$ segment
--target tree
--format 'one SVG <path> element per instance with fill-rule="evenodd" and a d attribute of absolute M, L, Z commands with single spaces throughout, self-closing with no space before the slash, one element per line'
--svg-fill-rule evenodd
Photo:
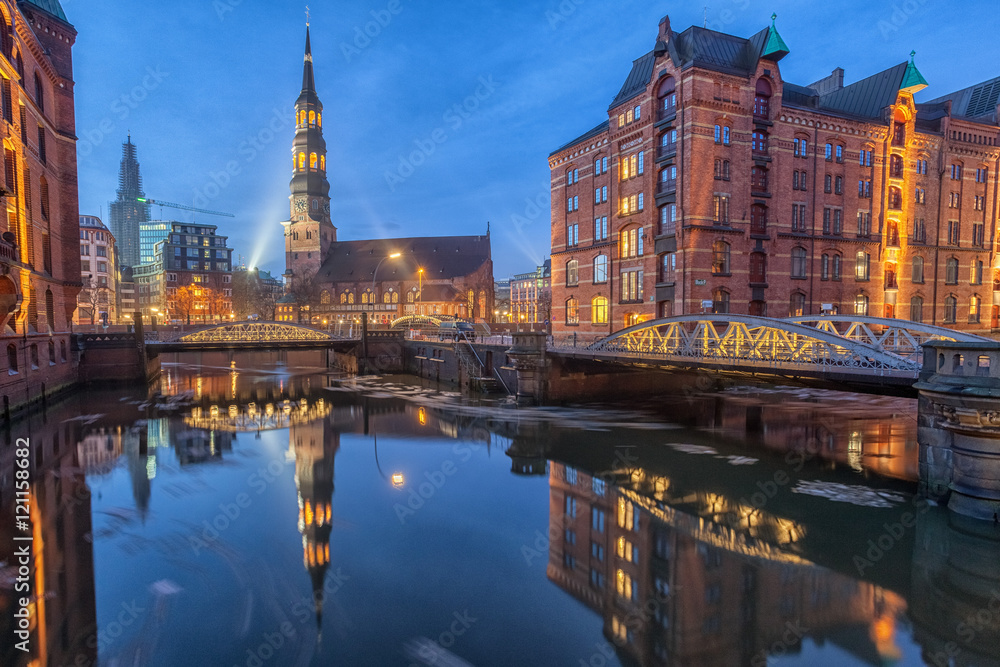
<path fill-rule="evenodd" d="M 236 318 L 243 320 L 250 315 L 258 312 L 257 307 L 258 298 L 261 286 L 258 275 L 254 271 L 238 270 L 232 273 L 232 307 Z"/>
<path fill-rule="evenodd" d="M 317 278 L 317 271 L 305 273 L 300 277 L 293 279 L 289 292 L 298 307 L 299 315 L 299 320 L 301 323 L 303 311 L 308 312 L 309 307 L 318 303 L 321 286 Z"/>
<path fill-rule="evenodd" d="M 173 304 L 170 309 L 184 318 L 186 318 L 187 324 L 191 324 L 191 315 L 198 300 L 194 286 L 182 286 L 175 289 L 173 297 Z"/>
<path fill-rule="evenodd" d="M 99 305 L 108 305 L 109 287 L 100 283 L 94 277 L 90 277 L 85 280 L 83 290 L 80 291 L 85 303 L 90 305 L 90 316 L 91 324 L 96 327 L 97 323 Z"/>
<path fill-rule="evenodd" d="M 229 299 L 222 289 L 207 287 L 202 287 L 202 300 L 205 306 L 204 310 L 213 318 L 218 317 L 224 320 L 229 317 L 231 310 Z"/>

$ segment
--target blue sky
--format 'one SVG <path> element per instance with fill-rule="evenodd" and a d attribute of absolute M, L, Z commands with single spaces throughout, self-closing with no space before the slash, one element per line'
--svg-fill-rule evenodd
<path fill-rule="evenodd" d="M 600 122 L 635 59 L 652 48 L 659 19 L 668 13 L 675 31 L 695 23 L 747 37 L 766 26 L 776 11 L 778 29 L 792 52 L 780 63 L 784 79 L 805 85 L 843 66 L 849 83 L 906 60 L 911 49 L 930 87 L 917 98 L 928 99 L 1000 75 L 1000 6 L 996 0 L 805 3 L 788 1 L 712 0 L 706 9 L 696 4 L 642 0 L 477 0 L 433 3 L 426 0 L 313 0 L 312 39 L 318 92 L 323 102 L 334 222 L 342 240 L 373 237 L 483 233 L 491 221 L 496 278 L 531 269 L 549 253 L 549 152 Z M 237 253 L 279 273 L 284 270 L 280 221 L 287 218 L 293 104 L 301 86 L 305 3 L 255 0 L 173 0 L 163 3 L 63 0 L 64 9 L 80 34 L 74 50 L 81 214 L 107 214 L 107 203 L 114 199 L 122 143 L 130 130 L 138 149 L 146 193 L 150 197 L 237 214 L 235 218 L 197 216 L 218 225 Z M 188 214 L 165 207 L 162 217 L 185 220 Z"/>

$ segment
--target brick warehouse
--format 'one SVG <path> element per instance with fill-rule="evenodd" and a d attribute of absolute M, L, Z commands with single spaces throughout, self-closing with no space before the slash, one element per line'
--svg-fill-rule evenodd
<path fill-rule="evenodd" d="M 6 212 L 0 250 L 0 293 L 5 369 L 0 370 L 0 395 L 4 412 L 77 381 L 76 357 L 70 348 L 70 330 L 81 279 L 72 49 L 76 34 L 57 0 L 40 0 L 16 3 L 5 0 L 0 2 L 0 102 L 3 120 L 0 129 L 4 152 L 3 205 Z"/>
<path fill-rule="evenodd" d="M 846 87 L 842 68 L 806 87 L 782 81 L 779 62 L 790 52 L 773 25 L 746 39 L 693 26 L 677 34 L 663 18 L 654 49 L 638 59 L 608 111 L 609 119 L 551 154 L 553 334 L 591 339 L 655 317 L 708 312 L 727 312 L 781 317 L 832 312 L 904 318 L 974 331 L 997 329 L 1000 309 L 1000 270 L 995 255 L 1000 155 L 998 117 L 1000 77 L 917 105 L 912 95 L 928 86 L 911 59 Z"/>

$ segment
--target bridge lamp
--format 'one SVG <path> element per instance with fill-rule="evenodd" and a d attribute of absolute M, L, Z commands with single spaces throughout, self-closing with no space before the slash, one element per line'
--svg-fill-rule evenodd
<path fill-rule="evenodd" d="M 403 473 L 397 472 L 392 474 L 392 482 L 393 486 L 398 488 L 403 486 L 405 481 Z"/>

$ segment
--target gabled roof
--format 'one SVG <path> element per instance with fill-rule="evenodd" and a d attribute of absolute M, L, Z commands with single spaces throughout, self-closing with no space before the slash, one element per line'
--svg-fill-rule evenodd
<path fill-rule="evenodd" d="M 490 236 L 481 236 L 457 236 L 377 239 L 335 242 L 331 244 L 326 258 L 316 278 L 323 282 L 344 282 L 363 283 L 372 281 L 378 268 L 378 281 L 418 281 L 418 269 L 424 269 L 423 281 L 447 280 L 463 277 L 473 273 L 491 259 Z M 398 252 L 402 255 L 394 260 L 388 256 Z"/>
<path fill-rule="evenodd" d="M 651 80 L 655 58 L 653 50 L 633 61 L 632 69 L 618 94 L 612 102 L 609 108 L 613 108 L 644 92 Z"/>
<path fill-rule="evenodd" d="M 1000 118 L 996 118 L 996 107 L 1000 100 L 1000 76 L 940 97 L 929 101 L 928 105 L 952 101 L 952 107 L 951 112 L 953 116 L 982 119 L 996 123 L 1000 123 Z"/>
<path fill-rule="evenodd" d="M 599 135 L 608 129 L 609 123 L 611 121 L 603 121 L 599 125 L 580 136 L 567 143 L 550 153 L 550 157 L 568 148 L 593 137 Z"/>
<path fill-rule="evenodd" d="M 48 13 L 68 24 L 69 22 L 59 0 L 22 0 L 24 4 L 31 5 Z"/>
<path fill-rule="evenodd" d="M 837 111 L 853 116 L 875 119 L 881 117 L 882 109 L 895 103 L 908 65 L 905 62 L 842 88 L 820 98 L 819 107 Z"/>

